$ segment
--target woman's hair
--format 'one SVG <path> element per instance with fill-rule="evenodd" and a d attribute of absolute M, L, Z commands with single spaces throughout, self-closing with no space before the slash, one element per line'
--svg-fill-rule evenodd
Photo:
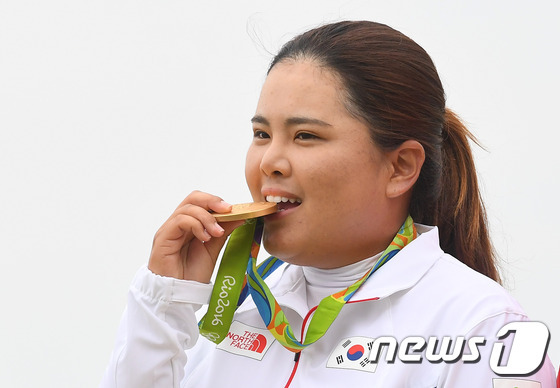
<path fill-rule="evenodd" d="M 373 142 L 384 149 L 394 149 L 407 140 L 417 140 L 425 149 L 425 161 L 413 189 L 410 206 L 410 214 L 416 222 L 438 226 L 442 249 L 479 272 L 499 282 L 494 251 L 489 237 L 485 209 L 480 196 L 474 164 L 468 140 L 477 141 L 454 113 L 445 107 L 445 96 L 441 82 L 431 58 L 419 45 L 403 34 L 385 25 L 367 21 L 345 21 L 319 27 L 302 34 L 285 44 L 274 58 L 269 68 L 269 72 L 277 63 L 288 60 L 308 59 L 331 71 L 338 77 L 345 89 L 343 100 L 348 112 L 369 125 Z"/>

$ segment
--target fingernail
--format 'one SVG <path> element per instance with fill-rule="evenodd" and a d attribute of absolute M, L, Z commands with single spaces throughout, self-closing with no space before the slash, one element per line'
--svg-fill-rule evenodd
<path fill-rule="evenodd" d="M 223 200 L 222 199 L 221 203 L 224 204 L 224 205 L 229 207 L 232 206 L 232 205 L 227 202 Z"/>
<path fill-rule="evenodd" d="M 226 231 L 217 223 L 215 223 L 215 227 L 218 231 L 222 232 Z"/>

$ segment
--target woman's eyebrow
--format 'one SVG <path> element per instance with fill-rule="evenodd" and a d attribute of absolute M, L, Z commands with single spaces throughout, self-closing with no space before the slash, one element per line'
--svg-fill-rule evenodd
<path fill-rule="evenodd" d="M 270 125 L 269 121 L 263 116 L 261 115 L 255 115 L 252 119 L 251 117 L 251 122 L 254 123 L 262 124 L 267 126 L 271 126 Z"/>
<path fill-rule="evenodd" d="M 306 117 L 292 117 L 285 120 L 286 127 L 287 126 L 305 124 L 312 124 L 322 126 L 332 126 L 332 125 L 324 121 L 318 119 Z"/>
<path fill-rule="evenodd" d="M 298 125 L 305 124 L 312 124 L 322 126 L 332 126 L 332 125 L 324 121 L 318 119 L 301 116 L 291 117 L 285 120 L 285 125 L 288 126 Z M 265 125 L 270 126 L 269 122 L 266 118 L 261 115 L 255 115 L 251 120 L 252 123 L 257 123 Z"/>

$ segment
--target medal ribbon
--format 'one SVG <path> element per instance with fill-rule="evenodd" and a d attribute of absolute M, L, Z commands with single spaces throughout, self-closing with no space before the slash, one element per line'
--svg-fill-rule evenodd
<path fill-rule="evenodd" d="M 347 288 L 324 298 L 319 304 L 310 322 L 303 343 L 296 339 L 292 329 L 285 315 L 264 280 L 271 273 L 283 263 L 279 258 L 270 257 L 257 267 L 256 260 L 262 235 L 262 220 L 251 223 L 253 235 L 249 258 L 238 262 L 237 266 L 247 265 L 247 274 L 245 278 L 238 302 L 232 310 L 229 320 L 226 325 L 222 324 L 223 331 L 221 335 L 216 335 L 216 330 L 203 330 L 204 322 L 209 322 L 208 315 L 214 313 L 213 323 L 218 323 L 215 318 L 219 309 L 212 309 L 215 294 L 224 296 L 222 283 L 228 280 L 227 276 L 220 282 L 220 274 L 230 243 L 226 247 L 213 292 L 208 312 L 199 325 L 201 329 L 201 334 L 218 344 L 227 334 L 235 309 L 241 304 L 248 294 L 251 295 L 266 326 L 273 336 L 287 349 L 294 352 L 298 352 L 317 341 L 323 336 L 334 321 L 342 308 L 351 298 L 363 283 L 377 270 L 387 262 L 409 243 L 417 237 L 417 232 L 412 219 L 409 215 L 395 237 L 376 263 L 363 277 Z M 214 304 L 218 306 L 227 304 L 218 299 Z M 227 307 L 231 308 L 234 303 L 229 299 Z M 247 231 L 246 227 L 245 242 L 247 242 Z M 232 233 L 231 238 L 239 228 Z"/>

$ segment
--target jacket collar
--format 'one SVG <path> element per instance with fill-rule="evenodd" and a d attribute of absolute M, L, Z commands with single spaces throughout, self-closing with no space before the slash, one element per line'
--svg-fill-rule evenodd
<path fill-rule="evenodd" d="M 434 264 L 439 257 L 444 253 L 439 246 L 439 237 L 437 227 L 426 226 L 417 224 L 417 229 L 420 235 L 393 258 L 374 273 L 370 279 L 366 282 L 360 288 L 354 295 L 352 299 L 354 301 L 373 298 L 385 298 L 397 292 L 411 288 L 423 277 Z"/>
<path fill-rule="evenodd" d="M 413 287 L 426 273 L 443 253 L 439 245 L 438 229 L 435 227 L 416 224 L 419 236 L 409 244 L 392 259 L 375 272 L 368 281 L 364 283 L 352 298 L 352 302 L 377 298 L 381 299 L 403 290 Z M 294 265 L 285 265 L 282 270 L 278 270 L 280 276 L 273 274 L 267 281 L 278 303 L 292 309 L 304 318 L 309 310 L 307 303 L 305 280 L 302 267 Z M 239 307 L 238 312 L 244 311 L 254 307 L 254 303 L 246 303 Z"/>

